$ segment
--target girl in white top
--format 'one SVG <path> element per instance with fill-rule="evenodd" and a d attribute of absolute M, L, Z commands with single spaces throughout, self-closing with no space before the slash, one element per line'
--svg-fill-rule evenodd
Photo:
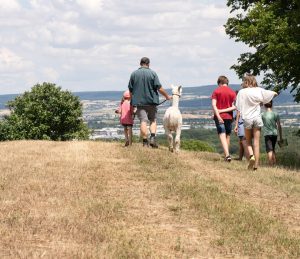
<path fill-rule="evenodd" d="M 259 152 L 260 136 L 261 128 L 263 124 L 261 116 L 261 105 L 270 102 L 277 94 L 276 92 L 268 90 L 258 87 L 256 79 L 253 75 L 247 74 L 243 81 L 243 89 L 239 91 L 236 102 L 236 106 L 244 122 L 245 135 L 247 142 L 249 154 L 249 162 L 248 169 L 256 170 L 258 166 L 259 160 Z M 253 149 L 252 146 L 252 137 L 253 139 Z"/>

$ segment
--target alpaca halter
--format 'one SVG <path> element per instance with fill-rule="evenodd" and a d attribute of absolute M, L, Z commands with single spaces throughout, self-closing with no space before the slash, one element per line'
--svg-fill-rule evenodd
<path fill-rule="evenodd" d="M 172 94 L 172 96 L 175 95 L 179 97 L 181 97 L 181 95 L 179 94 Z"/>

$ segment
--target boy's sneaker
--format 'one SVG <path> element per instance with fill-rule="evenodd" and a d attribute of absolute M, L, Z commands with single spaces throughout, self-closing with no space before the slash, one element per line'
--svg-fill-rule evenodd
<path fill-rule="evenodd" d="M 225 161 L 227 162 L 231 162 L 232 159 L 230 155 L 229 155 L 225 157 Z"/>
<path fill-rule="evenodd" d="M 249 170 L 253 170 L 254 165 L 255 163 L 255 159 L 254 155 L 251 155 L 249 161 L 248 168 Z"/>
<path fill-rule="evenodd" d="M 153 148 L 158 148 L 158 145 L 157 145 L 155 137 L 150 137 L 150 146 Z"/>

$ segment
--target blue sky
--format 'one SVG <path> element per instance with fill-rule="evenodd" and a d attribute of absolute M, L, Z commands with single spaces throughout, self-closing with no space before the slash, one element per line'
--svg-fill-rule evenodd
<path fill-rule="evenodd" d="M 127 86 L 130 73 L 138 68 L 140 58 L 147 55 L 151 61 L 151 68 L 156 71 L 164 87 L 168 88 L 172 84 L 180 84 L 184 86 L 196 86 L 208 84 L 215 84 L 217 77 L 222 74 L 227 75 L 232 83 L 240 83 L 234 72 L 228 68 L 235 63 L 240 53 L 248 51 L 247 47 L 231 39 L 225 34 L 223 26 L 229 15 L 229 10 L 226 6 L 226 1 L 214 0 L 176 0 L 172 1 L 152 0 L 48 0 L 0 0 L 0 94 L 19 93 L 29 89 L 36 83 L 47 82 L 52 82 L 72 91 L 124 90 Z"/>

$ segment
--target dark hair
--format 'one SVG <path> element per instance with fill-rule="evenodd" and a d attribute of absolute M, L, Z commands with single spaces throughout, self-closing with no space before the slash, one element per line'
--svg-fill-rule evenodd
<path fill-rule="evenodd" d="M 144 65 L 149 65 L 150 63 L 150 59 L 146 57 L 142 57 L 144 58 L 141 58 L 140 64 L 141 66 Z"/>
<path fill-rule="evenodd" d="M 228 85 L 229 81 L 227 77 L 225 76 L 219 76 L 218 81 L 217 79 L 217 83 L 218 85 L 223 84 L 221 85 L 226 84 Z"/>
<path fill-rule="evenodd" d="M 269 103 L 264 104 L 265 107 L 268 108 L 272 108 L 273 104 L 273 103 L 272 99 Z"/>

